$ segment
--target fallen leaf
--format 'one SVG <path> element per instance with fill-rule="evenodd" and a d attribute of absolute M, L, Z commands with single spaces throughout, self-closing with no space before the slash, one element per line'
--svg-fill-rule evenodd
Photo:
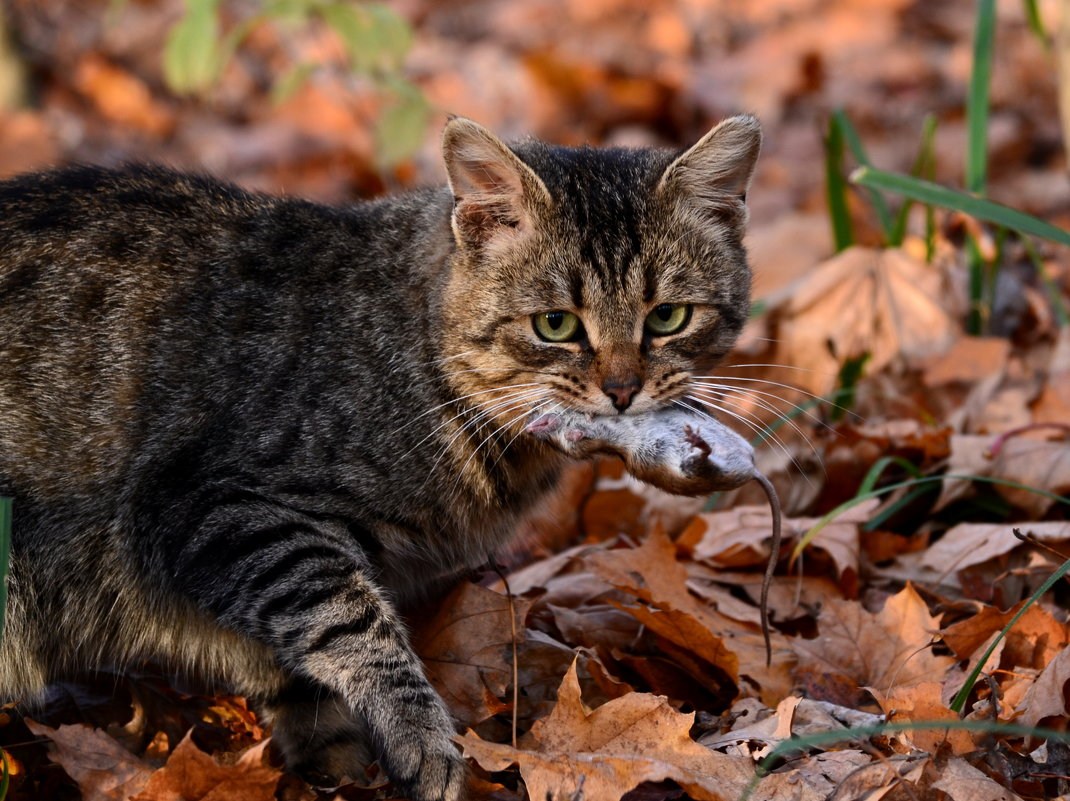
<path fill-rule="evenodd" d="M 570 798 L 582 787 L 583 797 L 593 799 L 617 799 L 644 782 L 674 781 L 692 797 L 704 801 L 725 801 L 738 798 L 753 775 L 753 764 L 747 759 L 719 754 L 692 741 L 689 734 L 695 715 L 675 712 L 663 697 L 637 692 L 611 701 L 592 711 L 583 704 L 574 663 L 560 684 L 557 703 L 550 715 L 534 724 L 521 749 L 484 741 L 470 731 L 459 739 L 466 757 L 472 758 L 488 771 L 499 771 L 517 763 L 531 799 Z"/>
<path fill-rule="evenodd" d="M 428 678 L 445 701 L 452 715 L 463 724 L 472 725 L 510 708 L 500 699 L 513 679 L 513 637 L 521 638 L 525 630 L 524 620 L 531 601 L 514 597 L 511 609 L 509 597 L 465 581 L 438 604 L 438 612 L 427 621 L 418 625 L 413 632 L 413 646 L 423 661 Z"/>
<path fill-rule="evenodd" d="M 947 721 L 952 724 L 960 721 L 960 716 L 951 710 L 943 700 L 944 683 L 936 681 L 923 681 L 909 686 L 896 686 L 886 693 L 872 687 L 868 688 L 885 713 L 889 723 L 907 724 L 921 722 Z M 956 755 L 971 753 L 978 747 L 971 732 L 956 728 L 941 729 L 920 728 L 896 733 L 893 737 L 903 742 L 910 748 L 934 754 L 947 747 Z"/>
<path fill-rule="evenodd" d="M 801 368 L 796 381 L 810 391 L 823 396 L 833 389 L 842 361 L 868 353 L 867 373 L 876 373 L 896 358 L 923 359 L 945 352 L 959 336 L 959 328 L 944 304 L 944 279 L 938 269 L 899 250 L 851 247 L 823 263 L 801 280 L 779 310 L 779 341 L 773 361 Z"/>
<path fill-rule="evenodd" d="M 799 659 L 795 672 L 798 677 L 809 677 L 807 683 L 812 693 L 824 686 L 855 688 L 871 687 L 888 694 L 895 688 L 941 677 L 954 662 L 952 658 L 934 654 L 931 647 L 940 619 L 929 614 L 928 607 L 909 583 L 902 591 L 888 599 L 879 613 L 871 614 L 858 603 L 833 600 L 823 607 L 818 618 L 818 637 L 811 640 L 797 638 L 790 641 Z M 824 700 L 843 703 L 843 698 L 825 696 Z"/>
<path fill-rule="evenodd" d="M 1012 533 L 1016 527 L 1044 542 L 1051 543 L 1070 540 L 1070 522 L 1050 522 L 989 524 L 985 523 L 961 523 L 952 527 L 925 551 L 920 561 L 921 565 L 937 571 L 951 573 L 1001 556 L 1026 545 Z"/>
<path fill-rule="evenodd" d="M 933 782 L 932 787 L 947 794 L 952 801 L 1023 801 L 1018 795 L 998 783 L 981 771 L 971 765 L 964 759 L 957 757 L 948 760 L 941 770 L 939 778 Z"/>
<path fill-rule="evenodd" d="M 60 765 L 77 783 L 85 801 L 124 801 L 138 794 L 148 783 L 153 772 L 152 768 L 135 756 L 102 730 L 82 725 L 62 725 L 55 729 L 26 718 L 24 723 L 37 736 L 47 737 L 52 743 L 49 752 L 50 759 Z"/>
<path fill-rule="evenodd" d="M 249 749 L 234 764 L 221 764 L 212 756 L 201 751 L 188 733 L 175 749 L 164 766 L 152 774 L 143 790 L 129 801 L 273 801 L 277 784 L 282 775 L 281 771 L 271 766 L 267 760 L 268 739 Z"/>
<path fill-rule="evenodd" d="M 1056 620 L 1051 613 L 1041 605 L 1031 604 L 1007 635 L 1004 644 L 1004 657 L 1000 665 L 1006 669 L 1027 668 L 1043 669 L 1063 649 L 1070 644 L 1070 625 Z M 941 640 L 961 659 L 969 658 L 996 632 L 1000 631 L 1027 601 L 1023 601 L 1005 612 L 989 607 L 941 631 Z"/>
<path fill-rule="evenodd" d="M 955 382 L 972 383 L 1003 371 L 1010 352 L 1010 341 L 1004 338 L 986 337 L 963 337 L 955 342 L 949 350 L 930 361 L 924 371 L 923 378 L 926 385 L 933 387 Z"/>
<path fill-rule="evenodd" d="M 1032 727 L 1038 726 L 1044 718 L 1055 716 L 1065 716 L 1067 712 L 1066 687 L 1070 679 L 1070 648 L 1064 648 L 1046 665 L 1028 689 L 1017 709 L 1020 714 L 1015 722 L 1023 726 Z"/>

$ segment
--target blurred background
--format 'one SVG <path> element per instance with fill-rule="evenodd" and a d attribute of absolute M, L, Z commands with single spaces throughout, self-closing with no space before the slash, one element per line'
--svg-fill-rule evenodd
<path fill-rule="evenodd" d="M 751 197 L 758 296 L 771 294 L 833 249 L 825 197 L 823 142 L 832 111 L 843 108 L 857 128 L 873 164 L 906 172 L 917 156 L 925 115 L 935 117 L 935 179 L 962 186 L 966 104 L 977 3 L 973 0 L 406 0 L 385 4 L 308 0 L 4 0 L 0 54 L 0 176 L 73 160 L 108 164 L 140 158 L 209 171 L 257 189 L 342 201 L 408 185 L 443 180 L 436 138 L 447 113 L 472 117 L 509 139 L 530 135 L 561 143 L 686 145 L 723 117 L 745 110 L 761 117 L 767 144 Z M 1059 2 L 998 2 L 989 121 L 989 196 L 1057 223 L 1070 224 L 1070 196 L 1059 116 L 1055 40 Z M 1047 30 L 1040 36 L 1029 26 L 1031 5 Z M 877 239 L 861 212 L 859 239 Z"/>

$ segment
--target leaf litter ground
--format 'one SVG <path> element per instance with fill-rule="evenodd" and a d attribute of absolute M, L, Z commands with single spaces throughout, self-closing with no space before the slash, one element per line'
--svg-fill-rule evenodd
<path fill-rule="evenodd" d="M 1070 750 L 1057 739 L 910 724 L 956 723 L 950 701 L 1010 618 L 1070 553 L 1065 497 L 1070 493 L 1070 333 L 1058 329 L 1035 272 L 1010 242 L 986 338 L 963 337 L 962 219 L 943 215 L 933 263 L 917 238 L 897 250 L 882 249 L 860 206 L 853 209 L 863 245 L 832 258 L 822 205 L 820 125 L 830 109 L 846 105 L 879 166 L 908 167 L 925 110 L 938 114 L 937 179 L 957 183 L 973 4 L 870 0 L 799 0 L 740 4 L 557 0 L 518 4 L 473 0 L 451 15 L 429 0 L 410 0 L 402 11 L 416 23 L 415 78 L 436 106 L 470 115 L 506 135 L 530 133 L 561 142 L 678 143 L 697 137 L 713 119 L 743 109 L 758 112 L 769 135 L 752 201 L 751 249 L 765 314 L 752 321 L 731 361 L 717 372 L 726 408 L 778 430 L 759 450 L 759 468 L 773 479 L 789 513 L 770 597 L 774 659 L 767 667 L 758 611 L 763 566 L 769 554 L 770 513 L 756 487 L 704 501 L 667 496 L 630 480 L 613 462 L 575 468 L 556 504 L 523 525 L 517 552 L 501 556 L 511 596 L 495 572 L 474 578 L 422 614 L 413 634 L 430 674 L 463 728 L 457 740 L 473 766 L 473 798 L 710 798 L 797 799 L 1041 799 L 1070 793 Z M 146 4 L 79 3 L 9 3 L 7 20 L 23 44 L 36 79 L 37 106 L 0 113 L 0 173 L 61 161 L 154 158 L 222 173 L 251 186 L 338 200 L 383 189 L 367 129 L 379 101 L 329 70 L 276 107 L 256 75 L 287 57 L 325 51 L 322 36 L 289 39 L 265 28 L 229 69 L 211 103 L 179 101 L 160 87 L 158 57 L 168 18 Z M 33 718 L 15 706 L 0 711 L 0 743 L 12 757 L 14 799 L 367 799 L 391 795 L 380 776 L 325 794 L 280 771 L 264 728 L 242 699 L 174 686 L 148 670 L 56 687 Z M 1070 220 L 1055 112 L 1055 72 L 1016 4 L 1000 4 L 991 142 L 991 196 L 1065 226 Z M 966 708 L 966 721 L 1067 730 L 1070 643 L 1065 582 L 1026 612 L 986 660 Z M 858 491 L 869 469 L 891 456 L 878 488 L 921 474 L 944 478 L 859 504 L 837 516 L 795 555 L 804 532 Z M 833 391 L 843 361 L 864 354 L 869 358 L 848 416 L 809 399 Z M 426 150 L 385 183 L 438 180 L 435 136 L 429 130 Z M 1067 252 L 1042 248 L 1042 267 L 1065 298 L 1070 281 Z M 757 764 L 786 740 L 844 732 L 779 758 L 755 784 Z M 901 725 L 882 735 L 850 735 L 884 721 Z M 123 16 L 119 25 L 97 24 L 107 8 Z M 770 411 L 806 407 L 785 424 Z"/>

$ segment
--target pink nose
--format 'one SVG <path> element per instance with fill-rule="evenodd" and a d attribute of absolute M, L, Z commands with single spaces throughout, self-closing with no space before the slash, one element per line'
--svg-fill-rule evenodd
<path fill-rule="evenodd" d="M 633 375 L 625 379 L 606 379 L 602 385 L 603 392 L 610 398 L 615 408 L 620 412 L 625 411 L 630 405 L 634 397 L 641 390 L 641 383 L 638 377 Z"/>

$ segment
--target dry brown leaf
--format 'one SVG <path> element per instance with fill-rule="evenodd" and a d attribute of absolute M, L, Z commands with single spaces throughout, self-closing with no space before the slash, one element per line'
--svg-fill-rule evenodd
<path fill-rule="evenodd" d="M 1070 644 L 1070 626 L 1055 619 L 1052 614 L 1041 605 L 1032 604 L 1006 635 L 1001 666 L 1007 669 L 1025 668 L 1042 669 L 1048 665 L 1063 648 Z M 995 633 L 1000 631 L 1026 602 L 1024 601 L 1005 612 L 989 607 L 941 631 L 941 640 L 961 659 L 969 658 Z"/>
<path fill-rule="evenodd" d="M 414 629 L 412 645 L 423 661 L 429 680 L 446 702 L 452 715 L 464 725 L 472 725 L 510 708 L 500 699 L 512 681 L 513 626 L 509 600 L 506 596 L 465 581 L 438 604 L 438 613 Z M 513 598 L 516 637 L 521 639 L 525 629 L 523 621 L 531 601 Z"/>
<path fill-rule="evenodd" d="M 944 683 L 936 681 L 923 681 L 910 686 L 897 686 L 887 693 L 871 687 L 870 691 L 886 714 L 888 722 L 904 724 L 947 720 L 952 723 L 960 721 L 959 715 L 951 710 L 942 698 Z M 911 748 L 934 754 L 943 748 L 950 748 L 953 753 L 959 755 L 975 751 L 978 747 L 971 732 L 960 729 L 938 729 L 920 728 L 901 732 L 893 736 Z"/>
<path fill-rule="evenodd" d="M 557 704 L 549 716 L 535 723 L 522 749 L 484 741 L 471 731 L 459 739 L 466 757 L 472 758 L 488 771 L 499 771 L 517 763 L 531 799 L 569 798 L 582 786 L 585 799 L 617 799 L 644 782 L 676 781 L 695 800 L 722 801 L 738 798 L 755 771 L 750 760 L 716 753 L 692 741 L 689 734 L 695 715 L 675 712 L 663 697 L 636 692 L 607 703 L 592 711 L 583 704 L 574 663 L 560 685 Z"/>
<path fill-rule="evenodd" d="M 271 766 L 267 759 L 268 739 L 251 748 L 232 764 L 221 764 L 212 756 L 201 751 L 188 734 L 174 750 L 165 766 L 153 773 L 143 790 L 129 801 L 273 801 L 277 784 L 282 775 L 281 771 Z"/>
<path fill-rule="evenodd" d="M 843 360 L 870 353 L 866 372 L 877 372 L 897 358 L 923 359 L 945 352 L 959 336 L 959 328 L 945 306 L 944 280 L 938 269 L 896 249 L 878 250 L 854 246 L 827 260 L 802 280 L 779 310 L 779 342 L 773 361 L 802 368 L 795 380 L 811 392 L 823 395 L 832 390 Z"/>
<path fill-rule="evenodd" d="M 818 619 L 819 636 L 813 640 L 793 639 L 791 643 L 799 659 L 795 674 L 804 680 L 813 696 L 838 703 L 845 700 L 835 694 L 837 688 L 848 691 L 847 700 L 853 700 L 852 695 L 858 688 L 869 687 L 887 693 L 898 687 L 941 678 L 954 661 L 949 657 L 935 655 L 930 646 L 938 629 L 939 618 L 932 616 L 924 602 L 909 583 L 902 591 L 888 599 L 881 611 L 875 614 L 869 613 L 858 603 L 832 600 L 822 609 Z"/>
<path fill-rule="evenodd" d="M 79 61 L 74 71 L 73 80 L 75 87 L 95 104 L 103 116 L 113 123 L 130 127 L 157 137 L 167 136 L 176 126 L 176 118 L 171 109 L 156 100 L 146 84 L 137 76 L 115 65 L 99 55 L 91 53 Z"/>
<path fill-rule="evenodd" d="M 1050 522 L 1009 524 L 961 523 L 953 527 L 925 551 L 920 561 L 921 565 L 936 571 L 949 573 L 1002 556 L 1025 544 L 1012 533 L 1016 527 L 1044 542 L 1051 543 L 1070 540 L 1070 522 Z"/>
<path fill-rule="evenodd" d="M 1017 709 L 1020 714 L 1015 722 L 1023 726 L 1032 727 L 1038 726 L 1042 719 L 1053 716 L 1063 716 L 1067 714 L 1066 693 L 1066 686 L 1070 679 L 1070 648 L 1064 648 L 1046 665 L 1028 689 Z"/>
<path fill-rule="evenodd" d="M 772 631 L 773 662 L 767 667 L 764 641 L 756 628 L 720 613 L 691 594 L 687 588 L 688 569 L 676 559 L 676 546 L 663 533 L 655 532 L 644 540 L 638 548 L 592 552 L 583 561 L 599 576 L 622 591 L 633 594 L 643 604 L 619 604 L 619 608 L 634 616 L 662 639 L 663 649 L 675 645 L 674 658 L 687 664 L 689 654 L 723 671 L 723 677 L 714 677 L 716 683 L 726 676 L 737 682 L 740 674 L 745 674 L 759 686 L 764 700 L 773 703 L 783 697 L 791 687 L 789 672 L 793 659 L 785 638 L 776 631 Z M 687 671 L 698 680 L 703 669 L 701 665 L 688 663 Z"/>
<path fill-rule="evenodd" d="M 923 374 L 924 383 L 930 387 L 936 387 L 954 382 L 971 383 L 976 382 L 1003 371 L 1010 353 L 1010 341 L 1004 338 L 964 337 L 954 343 L 948 351 L 938 356 L 928 363 Z"/>
<path fill-rule="evenodd" d="M 1070 446 L 1065 442 L 1046 441 L 1025 437 L 1013 437 L 1004 441 L 994 459 L 990 454 L 997 437 L 986 435 L 958 435 L 951 438 L 951 454 L 947 472 L 954 475 L 976 475 L 1011 481 L 1062 496 L 1070 495 Z M 1034 518 L 1043 517 L 1056 502 L 1053 498 L 1024 489 L 1018 489 L 998 484 L 985 483 L 980 492 L 996 492 L 1008 501 Z M 935 509 L 941 509 L 970 490 L 970 482 L 959 479 L 947 479 Z"/>
<path fill-rule="evenodd" d="M 952 801 L 1023 801 L 1018 795 L 1000 784 L 961 758 L 951 758 L 941 769 L 939 778 L 933 782 L 932 787 L 947 794 Z"/>
<path fill-rule="evenodd" d="M 60 765 L 77 783 L 85 801 L 125 801 L 140 792 L 147 784 L 153 772 L 152 768 L 134 755 L 102 730 L 82 725 L 62 725 L 55 729 L 27 718 L 24 723 L 37 736 L 47 737 L 52 743 L 49 752 L 50 759 Z"/>

